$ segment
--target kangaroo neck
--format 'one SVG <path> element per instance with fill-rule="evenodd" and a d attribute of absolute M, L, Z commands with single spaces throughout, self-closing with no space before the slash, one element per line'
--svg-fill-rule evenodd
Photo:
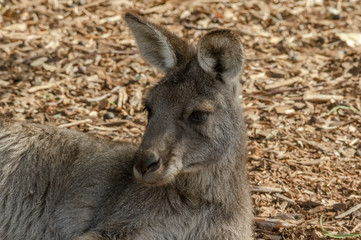
<path fill-rule="evenodd" d="M 245 181 L 245 163 L 241 161 L 244 157 L 242 151 L 236 151 L 237 148 L 234 148 L 222 159 L 208 165 L 197 172 L 189 173 L 179 176 L 175 183 L 175 187 L 181 195 L 192 202 L 198 203 L 201 202 L 216 202 L 226 206 L 227 205 L 231 207 L 231 205 L 228 200 L 238 198 L 242 191 L 240 187 Z"/>

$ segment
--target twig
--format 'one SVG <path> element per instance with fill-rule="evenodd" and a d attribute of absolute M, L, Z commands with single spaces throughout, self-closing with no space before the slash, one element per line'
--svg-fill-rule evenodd
<path fill-rule="evenodd" d="M 57 127 L 62 128 L 66 128 L 72 126 L 78 125 L 86 123 L 90 123 L 93 121 L 90 119 L 86 119 L 84 120 L 80 120 L 65 124 L 62 124 Z"/>
<path fill-rule="evenodd" d="M 301 165 L 308 166 L 319 165 L 322 161 L 320 159 L 317 159 L 313 160 L 299 161 L 291 160 L 287 160 L 286 159 L 287 163 L 291 163 Z"/>
<path fill-rule="evenodd" d="M 292 205 L 296 205 L 296 202 L 293 200 L 278 193 L 276 193 L 275 196 L 281 199 L 286 201 L 287 202 Z"/>
<path fill-rule="evenodd" d="M 290 220 L 286 221 L 279 219 L 272 218 L 254 217 L 254 219 L 255 223 L 261 227 L 266 228 L 272 228 L 290 227 L 294 227 L 298 225 L 300 221 Z"/>
<path fill-rule="evenodd" d="M 6 44 L 0 44 L 0 49 L 3 49 L 16 47 L 24 42 L 22 41 L 18 41 L 14 42 Z"/>
<path fill-rule="evenodd" d="M 32 93 L 36 92 L 36 91 L 48 89 L 53 87 L 57 85 L 54 83 L 50 83 L 48 84 L 39 86 L 35 86 L 28 89 L 27 92 Z"/>
<path fill-rule="evenodd" d="M 115 131 L 120 130 L 116 128 L 104 127 L 95 126 L 90 124 L 86 124 L 86 126 L 87 126 L 91 129 L 93 129 L 103 131 L 113 131 L 111 132 Z"/>
<path fill-rule="evenodd" d="M 295 78 L 291 78 L 287 80 L 281 81 L 276 81 L 275 83 L 271 84 L 265 86 L 266 91 L 267 90 L 283 87 L 288 86 L 299 82 L 302 80 L 298 77 L 293 77 Z"/>
<path fill-rule="evenodd" d="M 203 30 L 207 30 L 207 31 L 211 30 L 218 29 L 217 27 L 200 27 L 186 23 L 184 23 L 184 27 L 190 29 Z"/>
<path fill-rule="evenodd" d="M 280 193 L 287 192 L 284 189 L 271 187 L 254 186 L 253 186 L 252 191 L 253 192 L 265 192 L 263 193 L 270 192 L 276 192 Z"/>
<path fill-rule="evenodd" d="M 355 226 L 351 231 L 352 232 L 354 232 L 361 227 L 361 222 Z"/>
<path fill-rule="evenodd" d="M 86 102 L 91 102 L 100 101 L 110 96 L 111 94 L 112 93 L 118 90 L 121 86 L 117 86 L 113 88 L 110 92 L 103 95 L 99 97 L 93 98 L 89 98 L 85 99 L 88 101 Z"/>
<path fill-rule="evenodd" d="M 288 87 L 282 88 L 282 87 L 278 89 L 273 89 L 264 93 L 266 95 L 271 95 L 273 96 L 278 93 L 292 92 L 302 90 L 308 88 L 307 86 L 301 86 L 299 87 Z"/>
<path fill-rule="evenodd" d="M 332 100 L 337 101 L 343 100 L 345 98 L 341 95 L 327 95 L 310 92 L 306 92 L 303 97 L 305 101 L 323 102 Z"/>
<path fill-rule="evenodd" d="M 262 160 L 270 162 L 284 166 L 288 165 L 282 162 L 276 161 L 266 158 L 262 158 Z"/>
<path fill-rule="evenodd" d="M 335 217 L 335 219 L 339 219 L 344 217 L 360 209 L 361 209 L 361 203 L 355 206 L 343 213 Z"/>
<path fill-rule="evenodd" d="M 321 215 L 320 219 L 320 223 L 321 231 L 324 236 L 327 236 L 333 238 L 341 239 L 349 237 L 361 237 L 361 234 L 349 233 L 351 234 L 336 234 L 330 233 L 324 229 L 323 224 L 323 215 Z"/>
<path fill-rule="evenodd" d="M 84 5 L 80 7 L 87 8 L 92 7 L 98 5 L 99 5 L 103 3 L 108 2 L 108 0 L 98 0 L 100 1 L 91 2 L 85 5 Z"/>
<path fill-rule="evenodd" d="M 303 139 L 299 138 L 294 139 L 297 140 L 309 145 L 316 149 L 318 149 L 324 152 L 325 153 L 326 153 L 330 152 L 330 148 L 326 146 L 326 145 L 322 143 L 309 140 L 307 140 Z"/>

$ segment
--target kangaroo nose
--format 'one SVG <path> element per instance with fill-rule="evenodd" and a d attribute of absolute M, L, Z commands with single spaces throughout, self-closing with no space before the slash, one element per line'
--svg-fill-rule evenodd
<path fill-rule="evenodd" d="M 159 168 L 161 164 L 161 160 L 159 156 L 156 153 L 147 151 L 141 158 L 140 158 L 136 161 L 135 166 L 135 167 L 138 171 L 140 173 L 143 175 L 147 173 L 153 172 L 159 169 Z"/>

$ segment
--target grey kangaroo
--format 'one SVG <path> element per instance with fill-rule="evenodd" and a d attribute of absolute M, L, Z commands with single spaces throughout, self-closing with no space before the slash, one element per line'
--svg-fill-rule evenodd
<path fill-rule="evenodd" d="M 148 112 L 148 123 L 142 142 L 139 147 L 99 139 L 82 133 L 50 126 L 16 122 L 4 119 L 0 119 L 0 238 L 4 240 L 21 239 L 57 239 L 96 240 L 117 239 L 158 240 L 187 239 L 191 240 L 232 239 L 252 239 L 252 210 L 246 166 L 246 132 L 239 100 L 240 86 L 239 80 L 244 60 L 242 45 L 237 34 L 229 30 L 216 30 L 208 33 L 200 39 L 196 48 L 160 26 L 147 21 L 135 13 L 127 12 L 124 18 L 135 38 L 138 47 L 145 60 L 164 73 L 164 77 L 149 93 L 145 100 L 145 107 Z"/>

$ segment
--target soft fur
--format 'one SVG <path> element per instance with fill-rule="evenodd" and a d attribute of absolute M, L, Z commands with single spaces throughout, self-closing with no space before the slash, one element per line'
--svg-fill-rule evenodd
<path fill-rule="evenodd" d="M 134 13 L 126 13 L 125 19 L 131 29 L 142 55 L 148 62 L 167 74 L 151 91 L 145 100 L 149 115 L 148 125 L 140 147 L 102 140 L 78 132 L 42 125 L 20 123 L 0 118 L 0 239 L 67 239 L 90 240 L 121 239 L 157 240 L 168 239 L 238 239 L 251 240 L 252 210 L 246 167 L 246 132 L 239 100 L 239 78 L 243 64 L 243 51 L 238 36 L 230 30 L 216 30 L 202 37 L 196 49 L 158 25 L 149 22 Z M 195 112 L 205 114 L 207 119 L 197 122 L 191 119 Z"/>

